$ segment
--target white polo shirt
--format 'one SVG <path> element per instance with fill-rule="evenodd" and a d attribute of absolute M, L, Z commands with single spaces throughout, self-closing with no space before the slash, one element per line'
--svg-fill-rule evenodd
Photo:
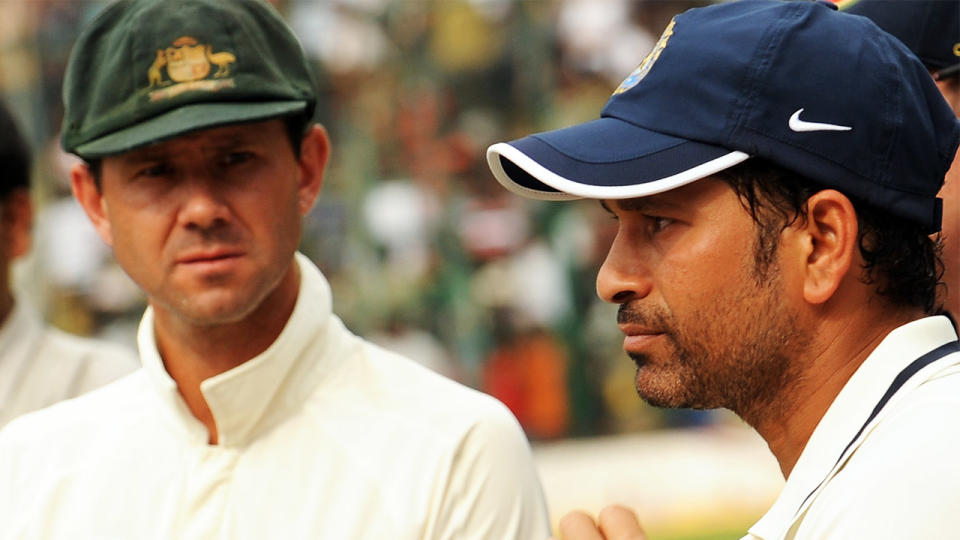
<path fill-rule="evenodd" d="M 750 529 L 744 540 L 811 539 L 915 539 L 956 538 L 960 533 L 960 353 L 953 352 L 919 369 L 889 399 L 870 422 L 863 426 L 899 374 L 920 357 L 941 347 L 955 351 L 957 336 L 947 317 L 928 317 L 894 329 L 868 357 L 843 388 L 813 432 L 772 509 Z"/>
<path fill-rule="evenodd" d="M 117 344 L 71 335 L 46 325 L 37 311 L 25 300 L 19 299 L 0 328 L 0 428 L 15 417 L 85 393 L 132 372 L 140 366 L 134 351 Z"/>
<path fill-rule="evenodd" d="M 144 369 L 88 395 L 18 419 L 0 433 L 0 538 L 61 539 L 333 539 L 337 540 L 492 539 L 541 540 L 549 535 L 547 513 L 528 444 L 516 420 L 497 400 L 444 378 L 407 359 L 378 348 L 350 333 L 332 312 L 328 282 L 305 257 L 297 255 L 302 284 L 294 312 L 277 340 L 263 353 L 234 369 L 202 382 L 201 388 L 218 427 L 219 445 L 209 446 L 205 427 L 191 415 L 164 367 L 154 340 L 152 311 L 145 312 L 138 337 Z"/>

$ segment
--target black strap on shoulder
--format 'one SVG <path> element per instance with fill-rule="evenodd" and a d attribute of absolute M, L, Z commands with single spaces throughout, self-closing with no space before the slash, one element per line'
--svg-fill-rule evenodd
<path fill-rule="evenodd" d="M 863 424 L 841 453 L 833 467 L 840 463 L 847 451 L 860 436 L 868 425 L 879 413 L 895 393 L 914 375 L 923 368 L 951 353 L 960 352 L 960 341 L 953 341 L 940 346 L 918 358 L 908 365 L 896 376 L 887 390 L 878 402 Z M 805 498 L 800 507 L 801 509 L 806 502 L 823 484 L 823 479 Z"/>

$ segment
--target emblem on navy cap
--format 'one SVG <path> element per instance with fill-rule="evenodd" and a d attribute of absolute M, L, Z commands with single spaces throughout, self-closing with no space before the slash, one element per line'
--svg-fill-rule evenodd
<path fill-rule="evenodd" d="M 615 95 L 628 91 L 635 86 L 647 75 L 666 46 L 669 39 L 673 34 L 675 19 L 671 20 L 652 50 L 642 61 L 638 67 L 625 79 L 613 93 Z"/>

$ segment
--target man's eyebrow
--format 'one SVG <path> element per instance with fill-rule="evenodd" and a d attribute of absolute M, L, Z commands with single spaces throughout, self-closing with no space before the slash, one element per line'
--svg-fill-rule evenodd
<path fill-rule="evenodd" d="M 219 147 L 224 148 L 248 144 L 258 140 L 258 134 L 243 132 L 228 132 L 218 139 L 213 145 Z"/>
<path fill-rule="evenodd" d="M 168 157 L 171 151 L 161 146 L 147 146 L 119 156 L 123 162 L 133 164 L 164 159 Z M 228 132 L 211 144 L 211 148 L 218 151 L 225 151 L 251 143 L 257 138 L 249 134 L 232 132 Z"/>
<path fill-rule="evenodd" d="M 159 149 L 151 148 L 142 148 L 117 156 L 119 162 L 127 164 L 136 164 L 149 161 L 153 161 L 165 158 L 165 153 Z"/>
<path fill-rule="evenodd" d="M 220 152 L 231 150 L 241 146 L 245 146 L 259 141 L 260 140 L 257 134 L 233 131 L 228 131 L 220 136 L 215 140 L 208 143 L 208 149 Z"/>
<path fill-rule="evenodd" d="M 661 197 L 639 197 L 627 199 L 619 199 L 616 204 L 619 209 L 623 211 L 634 212 L 650 212 L 658 210 L 675 210 L 680 209 L 682 205 Z M 608 204 L 606 200 L 600 200 L 601 205 L 607 212 L 614 213 Z"/>

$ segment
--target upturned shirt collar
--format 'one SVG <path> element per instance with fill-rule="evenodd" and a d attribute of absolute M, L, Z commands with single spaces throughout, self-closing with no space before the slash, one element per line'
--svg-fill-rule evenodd
<path fill-rule="evenodd" d="M 943 359 L 925 367 L 900 388 L 887 405 L 848 449 L 844 451 L 896 377 L 905 367 L 921 356 L 958 338 L 948 318 L 941 316 L 919 319 L 891 331 L 861 365 L 836 397 L 808 440 L 779 497 L 765 515 L 752 527 L 744 540 L 754 538 L 769 540 L 782 538 L 802 513 L 801 508 L 806 508 L 816 497 L 814 491 L 825 485 L 859 446 L 870 432 L 895 405 L 896 400 L 938 372 L 956 363 L 956 359 Z M 844 458 L 837 463 L 842 453 Z"/>
<path fill-rule="evenodd" d="M 300 287 L 296 304 L 290 318 L 277 338 L 264 352 L 237 367 L 201 382 L 201 391 L 214 417 L 217 428 L 219 446 L 235 447 L 247 445 L 261 433 L 298 411 L 328 370 L 335 354 L 331 354 L 331 349 L 342 346 L 346 332 L 333 314 L 329 284 L 316 267 L 303 254 L 297 253 L 295 259 L 300 271 Z M 166 371 L 155 342 L 153 309 L 148 307 L 141 321 L 138 332 L 138 346 L 145 372 L 157 390 L 167 419 L 193 439 L 206 443 L 208 435 L 202 423 L 193 417 L 179 393 L 175 382 Z"/>

